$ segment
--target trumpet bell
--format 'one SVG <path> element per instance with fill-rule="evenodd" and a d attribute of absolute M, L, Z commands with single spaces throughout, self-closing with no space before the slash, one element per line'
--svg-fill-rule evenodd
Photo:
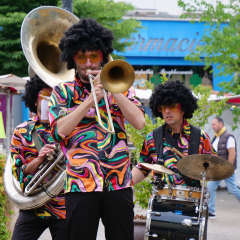
<path fill-rule="evenodd" d="M 132 66 L 127 62 L 123 60 L 114 60 L 107 63 L 102 70 L 101 73 L 100 77 L 103 88 L 112 93 L 122 93 L 126 91 L 132 86 L 135 79 L 135 72 Z"/>
<path fill-rule="evenodd" d="M 67 64 L 60 61 L 61 50 L 59 49 L 58 45 L 65 32 L 74 24 L 80 20 L 76 16 L 69 12 L 63 9 L 55 7 L 46 6 L 42 6 L 31 11 L 25 18 L 22 25 L 21 32 L 21 41 L 23 50 L 26 58 L 34 72 L 47 84 L 51 87 L 53 87 L 61 82 L 65 81 L 74 80 L 74 70 L 67 70 Z"/>

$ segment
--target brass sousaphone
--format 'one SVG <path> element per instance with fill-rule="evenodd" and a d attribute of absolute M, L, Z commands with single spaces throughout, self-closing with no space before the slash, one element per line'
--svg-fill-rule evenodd
<path fill-rule="evenodd" d="M 48 85 L 52 87 L 64 81 L 74 80 L 74 70 L 68 70 L 66 64 L 60 61 L 60 56 L 61 52 L 58 46 L 60 39 L 64 36 L 64 32 L 68 30 L 68 28 L 79 21 L 77 17 L 71 13 L 63 9 L 50 6 L 44 6 L 32 10 L 25 18 L 22 24 L 21 31 L 21 40 L 23 51 L 32 71 L 36 74 Z M 53 164 L 50 161 L 46 160 L 44 165 L 35 175 L 33 179 L 26 188 L 24 194 L 22 191 L 19 183 L 12 174 L 11 159 L 9 154 L 6 164 L 3 178 L 5 191 L 10 201 L 18 208 L 24 210 L 34 209 L 43 206 L 55 196 L 59 194 L 64 186 L 65 171 L 64 168 L 58 165 L 63 161 L 64 156 L 61 150 L 58 153 Z M 52 170 L 53 166 L 59 166 L 59 170 L 57 174 L 52 178 L 50 182 L 45 185 L 44 191 L 38 188 L 39 184 Z M 48 159 L 52 160 L 53 156 L 49 156 Z"/>

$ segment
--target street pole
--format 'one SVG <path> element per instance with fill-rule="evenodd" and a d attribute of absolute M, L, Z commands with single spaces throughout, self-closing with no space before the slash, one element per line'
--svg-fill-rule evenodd
<path fill-rule="evenodd" d="M 62 8 L 71 12 L 73 12 L 73 0 L 62 0 Z"/>
<path fill-rule="evenodd" d="M 10 123 L 11 119 L 10 104 L 11 94 L 9 89 L 7 89 L 6 92 L 6 101 L 7 99 L 6 106 L 6 150 L 7 156 L 10 152 Z"/>

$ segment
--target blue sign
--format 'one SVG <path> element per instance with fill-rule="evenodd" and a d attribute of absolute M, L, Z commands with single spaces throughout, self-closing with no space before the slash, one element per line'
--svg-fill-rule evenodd
<path fill-rule="evenodd" d="M 204 66 L 204 62 L 197 62 L 193 63 L 185 60 L 184 58 L 189 54 L 196 49 L 197 46 L 204 46 L 202 39 L 205 30 L 209 28 L 210 26 L 203 23 L 195 22 L 194 24 L 187 21 L 177 20 L 173 21 L 155 20 L 143 20 L 141 21 L 143 28 L 139 32 L 132 35 L 130 39 L 122 39 L 122 42 L 133 42 L 133 45 L 127 48 L 123 55 L 125 56 L 127 61 L 132 65 L 151 65 L 176 66 Z M 232 78 L 232 76 L 221 76 L 213 77 L 213 89 L 218 91 L 221 88 L 217 84 L 224 80 L 229 82 Z M 212 65 L 214 72 L 219 72 L 216 68 L 216 64 Z"/>
<path fill-rule="evenodd" d="M 129 39 L 123 39 L 122 42 L 134 42 L 134 44 L 126 49 L 124 56 L 129 57 L 137 56 L 142 57 L 184 57 L 195 49 L 199 45 L 205 45 L 202 41 L 202 37 L 206 28 L 203 23 L 197 23 L 193 24 L 187 21 L 179 21 L 143 20 L 142 23 L 143 29 L 140 29 L 140 32 L 135 34 Z"/>

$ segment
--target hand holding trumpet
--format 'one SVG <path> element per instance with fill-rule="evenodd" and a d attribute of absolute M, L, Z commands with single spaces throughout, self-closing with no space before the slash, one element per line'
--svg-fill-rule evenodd
<path fill-rule="evenodd" d="M 95 90 L 97 101 L 98 102 L 104 97 L 103 90 L 103 86 L 102 86 L 100 78 L 101 70 L 88 70 L 86 74 L 89 77 L 93 77 L 93 82 Z M 95 105 L 92 91 L 89 97 L 89 101 L 93 102 L 92 103 L 92 105 Z M 96 75 L 95 77 L 93 76 Z"/>

